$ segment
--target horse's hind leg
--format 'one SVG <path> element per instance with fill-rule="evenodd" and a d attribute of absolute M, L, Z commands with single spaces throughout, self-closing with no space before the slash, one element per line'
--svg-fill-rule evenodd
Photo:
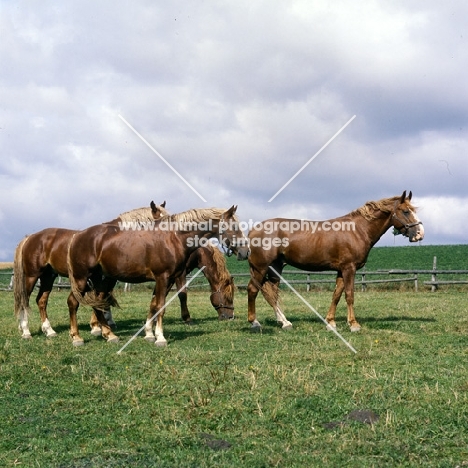
<path fill-rule="evenodd" d="M 292 325 L 290 321 L 288 321 L 281 309 L 279 294 L 280 277 L 282 270 L 282 265 L 274 265 L 274 272 L 271 268 L 268 274 L 268 278 L 267 282 L 263 285 L 262 289 L 262 293 L 265 299 L 273 308 L 275 312 L 277 321 L 282 324 L 282 329 L 288 330 L 292 329 Z"/>
<path fill-rule="evenodd" d="M 345 294 L 347 305 L 347 311 L 348 315 L 347 322 L 350 328 L 350 332 L 357 332 L 361 330 L 361 326 L 357 321 L 355 317 L 354 310 L 354 288 L 355 270 L 351 269 L 348 271 L 343 272 L 344 278 L 344 284 Z"/>
<path fill-rule="evenodd" d="M 336 329 L 335 317 L 337 305 L 339 302 L 342 294 L 344 290 L 344 283 L 342 273 L 338 271 L 336 279 L 336 284 L 333 295 L 332 301 L 326 317 L 327 324 L 327 329 L 331 330 L 332 329 Z"/>
<path fill-rule="evenodd" d="M 40 288 L 38 294 L 36 298 L 36 302 L 39 309 L 41 321 L 42 323 L 41 328 L 44 333 L 47 337 L 53 337 L 57 335 L 57 334 L 53 329 L 48 319 L 47 309 L 48 299 L 57 275 L 51 273 L 49 274 L 45 274 L 40 277 Z"/>
<path fill-rule="evenodd" d="M 24 279 L 24 299 L 25 303 L 23 307 L 19 308 L 18 321 L 19 319 L 18 328 L 22 333 L 22 338 L 27 339 L 31 339 L 31 333 L 29 329 L 29 315 L 31 311 L 29 304 L 29 299 L 31 295 L 38 278 L 37 276 L 29 277 L 25 276 Z M 16 295 L 15 300 L 16 302 Z"/>

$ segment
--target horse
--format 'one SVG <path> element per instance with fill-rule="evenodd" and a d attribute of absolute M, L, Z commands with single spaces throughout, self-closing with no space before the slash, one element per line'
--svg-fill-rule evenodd
<path fill-rule="evenodd" d="M 39 309 L 42 324 L 41 328 L 47 337 L 57 336 L 48 319 L 47 309 L 48 299 L 57 275 L 68 277 L 67 254 L 69 244 L 74 234 L 79 231 L 60 228 L 48 228 L 25 237 L 18 245 L 15 251 L 14 262 L 14 305 L 15 314 L 19 321 L 19 329 L 22 333 L 22 337 L 26 339 L 31 338 L 28 319 L 31 310 L 29 303 L 30 297 L 38 280 L 40 280 L 40 287 L 36 298 L 36 302 Z M 140 208 L 123 213 L 105 224 L 115 224 L 119 222 L 134 223 L 150 223 L 168 214 L 165 208 L 165 201 L 160 205 L 156 205 L 152 201 L 149 207 Z"/>
<path fill-rule="evenodd" d="M 181 308 L 181 318 L 186 324 L 191 324 L 191 317 L 187 305 L 187 298 L 186 277 L 196 268 L 200 269 L 204 267 L 202 271 L 209 283 L 211 289 L 210 300 L 213 307 L 218 313 L 219 320 L 230 319 L 234 319 L 234 307 L 233 303 L 234 295 L 234 281 L 226 266 L 226 261 L 224 256 L 221 251 L 210 243 L 205 246 L 200 247 L 191 254 L 188 260 L 183 274 L 175 279 L 175 281 Z M 101 326 L 96 316 L 93 311 L 90 323 L 92 336 L 101 336 Z M 105 317 L 107 321 L 108 325 L 112 325 L 113 321 L 110 311 Z"/>
<path fill-rule="evenodd" d="M 106 322 L 103 311 L 116 302 L 110 293 L 117 280 L 129 283 L 155 282 L 154 294 L 151 301 L 145 328 L 145 339 L 152 342 L 157 346 L 166 346 L 167 342 L 163 333 L 163 321 L 165 298 L 177 277 L 184 273 L 190 255 L 198 248 L 209 242 L 208 238 L 217 238 L 228 251 L 236 253 L 239 260 L 247 259 L 249 251 L 247 239 L 239 226 L 239 221 L 236 215 L 237 206 L 233 206 L 228 210 L 216 208 L 195 209 L 162 218 L 154 223 L 154 231 L 127 231 L 111 225 L 96 225 L 74 235 L 68 249 L 68 263 L 71 292 L 68 299 L 70 315 L 70 335 L 74 346 L 84 345 L 84 341 L 79 334 L 77 322 L 77 311 L 79 304 L 87 305 L 92 307 L 101 326 L 103 337 L 109 342 L 115 342 L 119 339 L 112 331 Z M 152 320 L 157 317 L 155 326 Z"/>
<path fill-rule="evenodd" d="M 279 218 L 266 220 L 254 226 L 249 233 L 250 254 L 249 261 L 251 278 L 248 284 L 248 319 L 254 331 L 262 328 L 256 317 L 255 303 L 259 290 L 274 310 L 278 321 L 285 330 L 293 327 L 282 312 L 279 302 L 278 289 L 284 264 L 308 271 L 322 271 L 331 270 L 337 272 L 336 283 L 331 304 L 326 317 L 327 329 L 336 329 L 335 314 L 337 305 L 344 290 L 347 304 L 347 321 L 351 331 L 356 332 L 362 329 L 354 314 L 354 281 L 356 271 L 365 265 L 370 250 L 386 231 L 393 225 L 394 231 L 407 237 L 411 243 L 424 239 L 424 229 L 422 223 L 415 214 L 416 208 L 411 204 L 412 192 L 407 197 L 405 190 L 402 195 L 368 202 L 361 207 L 343 216 L 325 221 L 314 221 Z"/>

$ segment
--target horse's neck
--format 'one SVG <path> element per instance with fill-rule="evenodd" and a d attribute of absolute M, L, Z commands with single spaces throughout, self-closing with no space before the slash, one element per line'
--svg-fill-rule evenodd
<path fill-rule="evenodd" d="M 367 220 L 362 216 L 358 215 L 355 219 L 355 223 L 359 226 L 367 233 L 369 244 L 369 250 L 381 238 L 383 234 L 388 231 L 392 224 L 391 219 L 391 213 L 378 212 L 376 218 L 371 220 Z"/>
<path fill-rule="evenodd" d="M 213 253 L 201 247 L 198 251 L 198 268 L 202 268 L 204 265 L 203 273 L 210 285 L 212 291 L 215 291 L 219 285 L 220 281 L 220 277 L 216 262 L 213 257 Z"/>

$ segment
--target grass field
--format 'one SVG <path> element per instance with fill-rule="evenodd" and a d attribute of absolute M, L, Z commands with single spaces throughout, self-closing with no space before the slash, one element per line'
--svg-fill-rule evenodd
<path fill-rule="evenodd" d="M 339 332 L 359 351 L 355 356 L 287 289 L 281 293 L 287 317 L 294 323 L 292 332 L 283 332 L 273 319 L 273 313 L 261 297 L 258 301 L 258 318 L 264 326 L 261 334 L 252 334 L 246 319 L 246 291 L 236 292 L 236 321 L 219 323 L 205 291 L 191 290 L 188 303 L 196 322 L 191 328 L 180 322 L 176 301 L 169 306 L 165 320 L 165 334 L 170 346 L 161 350 L 138 337 L 119 356 L 117 352 L 143 324 L 152 289 L 149 283 L 128 293 L 118 292 L 122 310 L 115 312 L 121 343 L 114 346 L 90 335 L 87 323 L 89 309 L 80 309 L 80 329 L 86 342 L 82 348 L 73 348 L 68 336 L 67 291 L 52 293 L 49 310 L 51 321 L 59 336 L 49 340 L 42 335 L 36 308 L 31 319 L 33 340 L 21 340 L 13 314 L 13 293 L 0 291 L 0 466 L 69 467 L 245 467 L 319 467 L 326 466 L 379 467 L 410 466 L 445 467 L 468 466 L 468 377 L 466 371 L 468 352 L 467 287 L 445 287 L 435 293 L 375 286 L 366 292 L 356 291 L 356 315 L 364 329 L 358 335 L 347 332 L 344 303 L 337 309 Z M 467 269 L 468 246 L 416 246 L 373 248 L 366 269 L 431 269 L 433 256 L 437 256 L 439 269 Z M 332 296 L 325 287 L 301 293 L 324 317 Z M 248 264 L 229 258 L 229 271 L 248 273 Z M 0 283 L 9 283 L 9 275 L 3 275 Z M 373 423 L 361 422 L 367 416 Z"/>
<path fill-rule="evenodd" d="M 65 292 L 53 292 L 50 302 L 50 319 L 59 335 L 51 340 L 40 334 L 37 310 L 31 317 L 33 340 L 21 340 L 13 314 L 13 293 L 0 291 L 0 422 L 0 466 L 63 467 L 324 467 L 396 467 L 400 466 L 453 467 L 468 465 L 468 312 L 467 295 L 454 289 L 435 293 L 419 292 L 366 291 L 356 293 L 356 314 L 364 329 L 355 335 L 347 331 L 344 304 L 338 308 L 338 328 L 359 353 L 355 355 L 321 324 L 292 293 L 282 293 L 287 316 L 295 327 L 290 333 L 280 330 L 263 298 L 258 301 L 263 333 L 251 334 L 246 317 L 246 292 L 238 290 L 235 301 L 237 319 L 219 323 L 206 293 L 190 292 L 189 306 L 196 323 L 189 327 L 180 322 L 176 301 L 169 306 L 165 319 L 165 334 L 170 346 L 162 350 L 138 337 L 118 356 L 117 351 L 143 324 L 150 297 L 150 289 L 118 294 L 122 309 L 115 313 L 121 345 L 112 345 L 90 335 L 88 325 L 89 309 L 80 309 L 79 320 L 85 346 L 73 349 L 69 339 Z M 329 292 L 303 293 L 320 314 L 325 315 L 331 297 Z M 359 422 L 359 416 L 371 414 L 373 424 Z"/>

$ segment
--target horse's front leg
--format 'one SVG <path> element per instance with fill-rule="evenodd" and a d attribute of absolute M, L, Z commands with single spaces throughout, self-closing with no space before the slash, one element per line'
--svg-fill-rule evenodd
<path fill-rule="evenodd" d="M 118 343 L 119 339 L 112 331 L 106 319 L 103 311 L 98 309 L 93 309 L 94 316 L 99 324 L 97 329 L 100 329 L 103 338 L 107 340 L 107 342 L 112 343 Z"/>
<path fill-rule="evenodd" d="M 155 293 L 152 300 L 150 308 L 150 314 L 157 315 L 156 319 L 155 334 L 155 345 L 161 347 L 167 346 L 167 341 L 164 336 L 163 331 L 163 318 L 165 310 L 165 304 L 166 292 L 168 287 L 167 282 L 161 280 L 156 282 Z"/>
<path fill-rule="evenodd" d="M 252 331 L 261 331 L 261 323 L 257 320 L 256 311 L 256 299 L 261 288 L 265 273 L 261 273 L 251 267 L 251 278 L 249 282 L 247 287 L 248 299 L 248 320 L 251 324 Z"/>
<path fill-rule="evenodd" d="M 328 311 L 326 318 L 327 324 L 327 330 L 336 329 L 335 317 L 337 305 L 339 302 L 342 294 L 344 290 L 344 283 L 343 279 L 342 272 L 338 272 L 336 279 L 336 284 L 333 295 L 331 304 Z"/>
<path fill-rule="evenodd" d="M 77 317 L 77 312 L 79 304 L 72 291 L 67 300 L 69 310 L 70 322 L 70 335 L 72 339 L 73 346 L 80 346 L 84 344 L 84 341 L 79 334 L 78 328 Z M 82 290 L 84 292 L 84 286 Z"/>
<path fill-rule="evenodd" d="M 97 318 L 95 312 L 93 308 L 90 319 L 90 324 L 91 332 L 90 330 L 91 335 L 96 336 L 101 336 L 102 332 L 99 320 Z"/>
<path fill-rule="evenodd" d="M 355 269 L 351 269 L 343 272 L 344 284 L 345 293 L 347 305 L 347 310 L 348 316 L 347 321 L 351 332 L 357 332 L 361 330 L 361 326 L 357 321 L 355 317 L 354 310 L 354 289 Z"/>
<path fill-rule="evenodd" d="M 180 302 L 181 312 L 181 318 L 185 323 L 190 324 L 191 322 L 191 317 L 188 309 L 187 302 L 187 289 L 185 285 L 186 283 L 186 277 L 185 273 L 177 278 L 176 277 L 175 282 L 178 293 L 178 297 Z"/>

